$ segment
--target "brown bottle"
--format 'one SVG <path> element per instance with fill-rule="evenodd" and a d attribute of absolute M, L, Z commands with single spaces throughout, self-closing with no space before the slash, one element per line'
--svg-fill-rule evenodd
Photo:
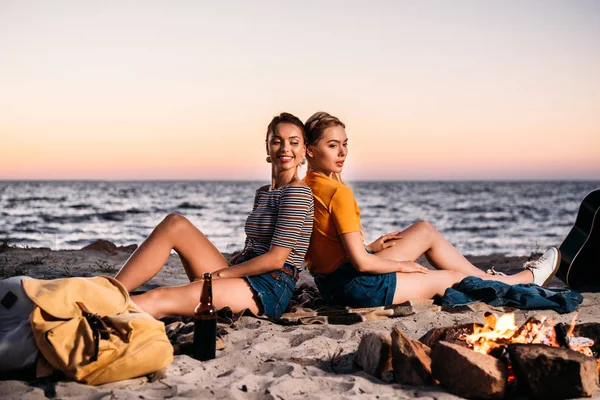
<path fill-rule="evenodd" d="M 216 309 L 212 303 L 212 278 L 211 273 L 204 273 L 200 301 L 195 309 L 194 316 L 194 357 L 199 360 L 203 361 L 215 358 L 216 348 Z"/>

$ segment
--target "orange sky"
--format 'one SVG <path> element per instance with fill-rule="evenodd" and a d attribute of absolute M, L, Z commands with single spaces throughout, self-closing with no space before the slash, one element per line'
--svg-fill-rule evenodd
<path fill-rule="evenodd" d="M 228 2 L 229 8 L 217 4 L 193 2 L 70 2 L 34 3 L 10 1 L 0 3 L 0 179 L 268 179 L 270 169 L 264 161 L 264 131 L 273 114 L 288 110 L 304 120 L 320 109 L 339 116 L 347 125 L 351 154 L 344 174 L 350 179 L 600 179 L 600 3 L 591 1 L 467 2 L 410 2 L 308 1 L 297 4 Z"/>

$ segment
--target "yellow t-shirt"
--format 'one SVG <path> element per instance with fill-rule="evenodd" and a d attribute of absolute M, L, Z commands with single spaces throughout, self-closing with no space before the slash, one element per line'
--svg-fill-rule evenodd
<path fill-rule="evenodd" d="M 353 232 L 361 231 L 360 220 L 360 211 L 351 189 L 345 185 L 319 173 L 308 172 L 303 181 L 311 188 L 314 198 L 314 217 L 313 230 L 306 258 L 307 265 L 311 273 L 318 274 L 327 274 L 332 272 L 348 257 L 340 239 L 340 235 Z"/>

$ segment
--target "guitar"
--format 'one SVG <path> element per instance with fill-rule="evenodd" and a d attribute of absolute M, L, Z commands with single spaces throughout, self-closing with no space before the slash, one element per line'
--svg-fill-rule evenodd
<path fill-rule="evenodd" d="M 600 291 L 600 190 L 594 190 L 584 197 L 578 213 L 575 224 L 559 248 L 561 255 L 561 263 L 556 276 L 565 282 L 570 288 L 585 291 Z"/>

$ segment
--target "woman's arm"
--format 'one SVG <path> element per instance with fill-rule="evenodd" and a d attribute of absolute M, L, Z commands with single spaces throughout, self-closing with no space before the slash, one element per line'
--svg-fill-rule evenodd
<path fill-rule="evenodd" d="M 311 190 L 301 183 L 293 183 L 283 191 L 280 199 L 277 219 L 274 229 L 269 251 L 266 253 L 240 264 L 220 270 L 215 272 L 216 276 L 229 278 L 258 275 L 283 268 L 288 257 L 297 244 L 307 223 L 312 224 L 312 219 L 307 220 L 307 215 L 313 211 L 313 200 Z"/>
<path fill-rule="evenodd" d="M 218 278 L 235 278 L 258 275 L 283 268 L 283 266 L 292 249 L 275 245 L 271 245 L 270 250 L 266 253 L 239 264 L 229 267 L 224 268 L 213 273 L 213 277 Z"/>
<path fill-rule="evenodd" d="M 412 261 L 396 261 L 373 255 L 366 252 L 362 236 L 360 232 L 352 232 L 340 235 L 341 241 L 354 267 L 360 272 L 374 274 L 382 274 L 392 272 L 403 272 L 408 273 L 413 272 L 424 273 L 428 273 L 428 269 Z"/>

